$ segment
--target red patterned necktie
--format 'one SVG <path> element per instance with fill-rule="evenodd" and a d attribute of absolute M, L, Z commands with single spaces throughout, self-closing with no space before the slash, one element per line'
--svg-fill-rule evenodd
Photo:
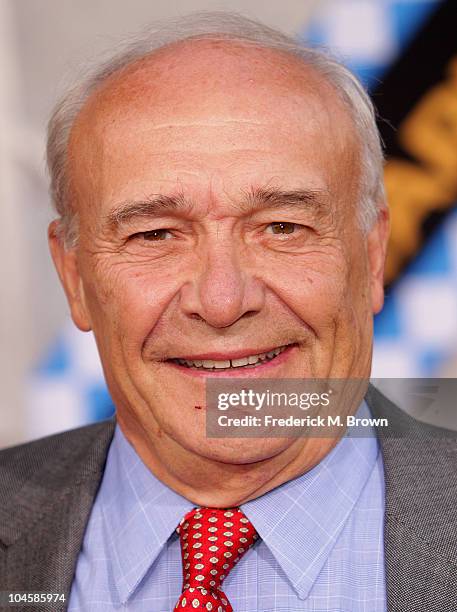
<path fill-rule="evenodd" d="M 254 543 L 258 536 L 252 524 L 239 508 L 220 509 L 203 507 L 195 508 L 185 515 L 176 530 L 180 536 L 183 572 L 183 589 L 175 609 L 187 611 L 197 609 L 218 612 L 233 612 L 233 609 L 221 587 L 223 580 L 245 553 Z"/>

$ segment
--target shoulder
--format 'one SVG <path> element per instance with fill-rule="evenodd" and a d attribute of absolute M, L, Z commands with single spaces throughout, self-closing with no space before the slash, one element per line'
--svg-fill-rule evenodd
<path fill-rule="evenodd" d="M 377 433 L 385 463 L 387 480 L 390 476 L 408 486 L 416 481 L 417 491 L 446 481 L 448 490 L 454 490 L 457 499 L 457 431 L 435 426 L 421 421 L 411 416 L 401 409 L 374 387 L 371 384 L 366 396 L 366 400 L 374 416 L 385 418 L 388 422 L 388 427 L 377 428 Z"/>
<path fill-rule="evenodd" d="M 383 417 L 388 420 L 389 426 L 387 430 L 378 430 L 378 434 L 383 437 L 394 439 L 413 440 L 435 440 L 436 442 L 445 441 L 446 445 L 457 447 L 457 431 L 441 427 L 424 422 L 410 415 L 385 396 L 381 391 L 371 384 L 370 384 L 367 392 L 365 398 L 371 410 L 375 416 Z M 418 402 L 421 399 L 418 393 Z"/>
<path fill-rule="evenodd" d="M 457 519 L 457 432 L 428 424 L 415 419 L 399 408 L 375 388 L 371 386 L 365 398 L 375 416 L 385 417 L 389 422 L 388 429 L 379 428 L 377 432 L 383 458 L 386 495 L 386 518 L 391 527 L 395 524 L 397 530 L 403 530 L 410 539 L 414 535 L 433 550 L 452 551 L 452 555 L 457 554 L 457 531 L 455 527 Z"/>
<path fill-rule="evenodd" d="M 57 434 L 0 451 L 0 583 L 16 588 L 19 584 L 22 590 L 35 590 L 50 592 L 67 592 L 89 514 L 105 468 L 106 458 L 115 427 L 115 418 L 107 421 Z"/>
<path fill-rule="evenodd" d="M 26 443 L 0 450 L 0 488 L 3 497 L 7 493 L 11 494 L 29 482 L 38 480 L 57 485 L 69 482 L 72 477 L 79 480 L 87 478 L 100 472 L 104 465 L 106 454 L 114 432 L 115 418 L 52 435 Z"/>

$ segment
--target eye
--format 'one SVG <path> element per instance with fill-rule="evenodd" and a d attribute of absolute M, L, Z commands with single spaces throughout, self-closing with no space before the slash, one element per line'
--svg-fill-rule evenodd
<path fill-rule="evenodd" d="M 157 229 L 136 233 L 133 237 L 141 238 L 146 241 L 162 241 L 167 239 L 171 234 L 169 230 L 165 228 L 166 229 Z"/>
<path fill-rule="evenodd" d="M 291 234 L 299 227 L 297 224 L 290 222 L 274 222 L 269 224 L 268 229 L 271 229 L 271 233 L 276 234 Z"/>

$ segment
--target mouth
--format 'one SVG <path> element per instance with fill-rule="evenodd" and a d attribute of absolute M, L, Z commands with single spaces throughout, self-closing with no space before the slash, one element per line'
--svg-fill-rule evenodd
<path fill-rule="evenodd" d="M 217 373 L 239 372 L 261 368 L 267 364 L 280 360 L 280 356 L 295 345 L 289 344 L 276 347 L 263 352 L 232 356 L 217 355 L 218 358 L 210 358 L 210 355 L 201 355 L 191 358 L 169 358 L 167 362 L 194 372 Z"/>

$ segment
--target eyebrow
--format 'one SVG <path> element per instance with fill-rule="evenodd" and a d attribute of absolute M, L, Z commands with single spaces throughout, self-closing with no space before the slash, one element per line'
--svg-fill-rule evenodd
<path fill-rule="evenodd" d="M 242 192 L 242 199 L 235 205 L 242 213 L 249 214 L 263 208 L 273 209 L 286 208 L 298 208 L 302 210 L 310 210 L 319 216 L 323 215 L 329 211 L 328 192 L 320 189 L 300 189 L 286 190 L 264 187 L 256 188 L 252 187 Z M 194 207 L 193 203 L 181 193 L 174 196 L 169 196 L 161 194 L 153 194 L 142 200 L 121 202 L 105 217 L 106 225 L 111 229 L 117 229 L 122 225 L 132 223 L 138 219 L 145 218 L 157 218 L 167 213 L 178 211 L 182 213 L 191 212 Z"/>
<path fill-rule="evenodd" d="M 183 193 L 176 196 L 168 196 L 160 194 L 152 194 L 144 199 L 136 201 L 126 201 L 119 204 L 106 216 L 106 223 L 109 228 L 115 229 L 124 224 L 131 223 L 137 219 L 142 218 L 153 218 L 161 216 L 165 213 L 180 210 L 184 211 L 191 209 L 191 203 L 183 197 Z"/>
<path fill-rule="evenodd" d="M 248 212 L 253 212 L 259 209 L 264 208 L 272 209 L 279 208 L 298 208 L 302 210 L 310 210 L 320 215 L 328 212 L 329 204 L 329 195 L 326 190 L 318 189 L 299 189 L 287 190 L 259 187 L 261 188 L 252 188 L 245 192 L 245 197 L 238 205 L 241 210 Z"/>

